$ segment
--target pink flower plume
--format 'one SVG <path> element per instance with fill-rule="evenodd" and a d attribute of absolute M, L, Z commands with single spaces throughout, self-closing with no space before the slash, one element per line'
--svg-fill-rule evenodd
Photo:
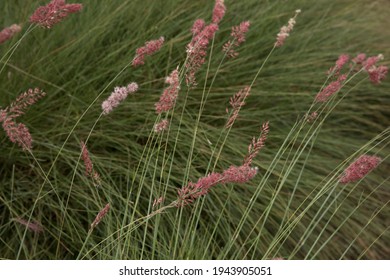
<path fill-rule="evenodd" d="M 362 179 L 364 177 L 370 172 L 378 166 L 381 161 L 381 158 L 374 156 L 362 155 L 346 168 L 343 173 L 339 180 L 339 182 L 344 184 Z"/>
<path fill-rule="evenodd" d="M 212 22 L 216 24 L 220 24 L 219 23 L 222 19 L 224 16 L 226 11 L 226 7 L 224 3 L 224 0 L 216 0 L 215 3 L 214 10 L 213 8 Z"/>
<path fill-rule="evenodd" d="M 170 85 L 163 91 L 163 92 L 161 96 L 160 95 L 160 100 L 155 105 L 156 113 L 160 114 L 160 113 L 169 111 L 173 108 L 176 102 L 180 88 L 179 72 L 178 69 L 174 69 L 171 74 L 167 77 L 165 82 Z"/>
<path fill-rule="evenodd" d="M 275 43 L 275 47 L 279 47 L 283 45 L 286 39 L 289 35 L 293 28 L 296 22 L 296 18 L 301 11 L 299 9 L 295 11 L 295 16 L 288 21 L 288 25 L 283 26 L 280 30 L 281 31 L 277 34 L 277 38 Z"/>
<path fill-rule="evenodd" d="M 64 0 L 53 0 L 45 6 L 38 7 L 30 18 L 30 23 L 35 23 L 42 27 L 46 28 L 50 28 L 54 25 L 60 22 L 70 14 L 78 12 L 83 8 L 82 4 L 66 4 Z"/>
<path fill-rule="evenodd" d="M 33 89 L 30 89 L 24 93 L 19 96 L 11 105 L 0 111 L 0 122 L 2 122 L 2 126 L 8 137 L 10 141 L 17 144 L 25 150 L 32 150 L 32 138 L 30 133 L 28 129 L 24 124 L 15 122 L 15 119 L 20 116 L 24 114 L 27 108 L 35 103 L 41 98 L 46 95 L 44 92 L 37 88 Z"/>
<path fill-rule="evenodd" d="M 10 39 L 14 36 L 21 31 L 21 26 L 16 24 L 10 25 L 12 26 L 7 27 L 0 31 L 0 44 L 1 44 Z"/>
<path fill-rule="evenodd" d="M 234 49 L 236 48 L 242 44 L 245 40 L 246 33 L 248 32 L 250 26 L 250 22 L 249 21 L 245 21 L 240 23 L 240 25 L 232 27 L 231 37 L 234 39 L 229 41 L 223 45 L 223 51 L 227 53 L 227 56 L 232 58 L 237 57 L 239 53 Z"/>
<path fill-rule="evenodd" d="M 108 98 L 108 99 L 103 102 L 102 104 L 103 114 L 107 115 L 108 114 L 115 108 L 124 100 L 125 100 L 128 95 L 137 91 L 138 89 L 138 84 L 134 82 L 132 83 L 131 83 L 125 87 L 115 87 L 114 90 Z"/>
<path fill-rule="evenodd" d="M 153 54 L 159 50 L 162 46 L 164 42 L 164 37 L 160 37 L 159 39 L 146 42 L 144 46 L 141 47 L 136 50 L 136 54 L 132 62 L 133 67 L 139 66 L 144 64 L 145 57 Z"/>

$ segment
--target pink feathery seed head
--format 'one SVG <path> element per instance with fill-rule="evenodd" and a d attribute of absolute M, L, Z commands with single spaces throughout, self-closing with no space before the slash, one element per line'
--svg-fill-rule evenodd
<path fill-rule="evenodd" d="M 30 23 L 35 23 L 42 27 L 46 28 L 50 28 L 54 25 L 60 22 L 70 14 L 78 12 L 83 8 L 82 4 L 66 4 L 64 0 L 53 0 L 45 6 L 38 7 L 30 18 Z"/>
<path fill-rule="evenodd" d="M 25 125 L 21 123 L 17 123 L 11 118 L 7 118 L 3 121 L 2 126 L 3 128 L 11 142 L 15 143 L 19 146 L 24 150 L 31 150 L 32 148 L 32 138 L 30 133 L 28 129 Z"/>
<path fill-rule="evenodd" d="M 204 27 L 204 28 L 200 33 L 193 37 L 190 43 L 186 46 L 187 57 L 185 65 L 186 71 L 186 80 L 187 86 L 192 87 L 196 85 L 196 80 L 195 75 L 196 73 L 206 61 L 207 49 L 210 41 L 213 37 L 215 33 L 218 29 L 218 25 L 213 23 Z"/>
<path fill-rule="evenodd" d="M 19 117 L 20 116 L 24 114 L 26 109 L 30 106 L 37 102 L 40 99 L 46 95 L 47 94 L 38 88 L 34 88 L 36 89 L 30 89 L 23 93 L 19 95 L 15 101 L 7 108 L 8 112 L 8 117 L 13 118 Z"/>
<path fill-rule="evenodd" d="M 191 29 L 191 31 L 194 37 L 195 36 L 197 35 L 204 29 L 205 25 L 205 21 L 202 19 L 196 19 Z"/>
<path fill-rule="evenodd" d="M 44 231 L 42 225 L 37 222 L 30 222 L 22 218 L 19 217 L 15 219 L 15 221 L 22 225 L 26 226 L 29 230 L 36 233 L 40 233 Z"/>
<path fill-rule="evenodd" d="M 344 82 L 346 80 L 347 76 L 346 75 L 343 75 L 339 76 L 338 80 L 332 82 L 320 92 L 316 95 L 315 100 L 317 102 L 324 102 L 328 100 L 329 98 L 340 90 L 343 84 L 341 83 Z"/>
<path fill-rule="evenodd" d="M 245 183 L 252 179 L 257 173 L 259 168 L 255 167 L 253 168 L 246 164 L 243 165 L 238 167 L 236 166 L 231 166 L 223 172 L 222 177 L 222 182 L 225 183 Z"/>
<path fill-rule="evenodd" d="M 248 147 L 248 155 L 244 158 L 243 165 L 251 166 L 253 160 L 259 152 L 261 148 L 265 146 L 265 143 L 268 136 L 269 130 L 269 123 L 268 121 L 264 123 L 263 123 L 261 128 L 260 135 L 256 141 L 256 138 L 254 137 Z"/>
<path fill-rule="evenodd" d="M 366 57 L 366 54 L 365 53 L 362 53 L 358 54 L 354 59 L 353 57 L 352 62 L 356 63 L 357 64 L 361 64 L 365 61 Z"/>
<path fill-rule="evenodd" d="M 388 72 L 388 67 L 382 65 L 378 67 L 374 66 L 373 66 L 367 71 L 369 75 L 370 81 L 374 84 L 379 84 L 386 76 Z"/>
<path fill-rule="evenodd" d="M 380 54 L 376 56 L 369 57 L 363 62 L 363 66 L 366 71 L 370 70 L 371 67 L 375 66 L 375 65 L 379 60 L 383 60 L 383 58 L 384 58 L 382 54 Z"/>
<path fill-rule="evenodd" d="M 95 219 L 92 224 L 91 223 L 90 229 L 93 230 L 107 214 L 110 208 L 110 204 L 108 203 L 97 215 Z"/>
<path fill-rule="evenodd" d="M 3 110 L 0 111 L 0 119 L 3 128 L 10 140 L 12 142 L 17 144 L 25 150 L 32 150 L 32 138 L 30 133 L 28 129 L 24 124 L 15 122 L 15 118 L 16 118 L 24 114 L 26 109 L 30 106 L 35 103 L 46 94 L 44 92 L 37 88 L 35 89 L 30 89 L 22 94 L 9 106 Z"/>
<path fill-rule="evenodd" d="M 207 25 L 202 32 L 204 37 L 207 39 L 207 44 L 207 46 L 209 42 L 208 41 L 211 40 L 216 32 L 217 30 L 218 32 L 219 26 L 216 24 L 212 23 L 212 24 Z"/>
<path fill-rule="evenodd" d="M 160 50 L 164 42 L 164 37 L 160 37 L 159 39 L 150 41 L 147 41 L 144 46 L 141 47 L 136 50 L 136 54 L 132 62 L 133 67 L 140 66 L 138 65 L 143 65 L 145 62 L 145 57 L 153 54 L 159 50 Z"/>
<path fill-rule="evenodd" d="M 81 148 L 81 152 L 82 152 L 81 156 L 85 166 L 85 173 L 87 176 L 91 176 L 93 173 L 93 164 L 90 158 L 88 149 L 83 141 L 80 142 Z"/>
<path fill-rule="evenodd" d="M 245 22 L 241 22 L 239 26 L 236 26 L 232 28 L 232 31 L 231 36 L 235 38 L 238 45 L 245 41 L 245 35 L 249 30 L 250 25 L 250 21 L 243 21 Z"/>
<path fill-rule="evenodd" d="M 156 207 L 157 206 L 163 202 L 164 201 L 164 197 L 162 195 L 161 197 L 154 199 L 152 206 L 152 208 Z"/>
<path fill-rule="evenodd" d="M 159 114 L 163 112 L 167 112 L 173 108 L 176 102 L 180 88 L 179 72 L 178 69 L 176 69 L 167 77 L 165 82 L 169 84 L 169 86 L 165 89 L 160 97 L 160 101 L 155 104 L 156 113 Z"/>
<path fill-rule="evenodd" d="M 169 121 L 166 119 L 163 120 L 158 123 L 156 125 L 155 123 L 154 130 L 157 134 L 158 133 L 159 133 L 168 129 L 169 125 Z"/>
<path fill-rule="evenodd" d="M 138 89 L 138 84 L 133 82 L 128 85 L 124 87 L 115 87 L 113 92 L 111 94 L 102 104 L 102 106 L 103 114 L 106 115 L 112 111 L 115 108 L 124 100 L 125 100 L 128 95 L 137 91 Z"/>
<path fill-rule="evenodd" d="M 339 76 L 340 71 L 345 64 L 349 61 L 349 56 L 346 54 L 341 54 L 333 67 L 329 69 L 328 74 L 333 74 L 337 76 L 338 74 Z"/>
<path fill-rule="evenodd" d="M 224 3 L 224 0 L 216 0 L 215 3 L 214 10 L 213 8 L 212 22 L 216 24 L 220 24 L 219 23 L 222 19 L 224 16 L 226 11 L 226 7 Z"/>
<path fill-rule="evenodd" d="M 178 202 L 177 206 L 181 207 L 187 205 L 191 203 L 198 198 L 205 195 L 209 192 L 209 189 L 222 181 L 222 175 L 218 173 L 211 173 L 206 176 L 199 179 L 196 183 L 190 182 L 185 186 L 178 190 Z"/>
<path fill-rule="evenodd" d="M 343 173 L 339 180 L 339 182 L 344 184 L 362 179 L 364 177 L 370 172 L 378 166 L 381 161 L 381 158 L 379 157 L 374 156 L 362 155 L 346 168 Z"/>
<path fill-rule="evenodd" d="M 245 105 L 245 100 L 250 93 L 250 88 L 251 87 L 247 86 L 245 88 L 238 91 L 234 96 L 230 98 L 230 102 L 229 102 L 232 108 L 231 113 L 230 111 L 230 116 L 225 126 L 226 128 L 230 128 L 233 124 L 238 116 L 239 110 L 240 112 L 241 107 Z M 226 108 L 227 112 L 229 112 L 228 108 L 227 110 Z"/>
<path fill-rule="evenodd" d="M 7 27 L 0 31 L 0 44 L 1 44 L 8 40 L 12 38 L 13 36 L 21 31 L 21 26 L 17 24 L 10 25 L 12 26 Z"/>
<path fill-rule="evenodd" d="M 295 15 L 294 17 L 289 19 L 288 23 L 289 24 L 284 26 L 279 30 L 281 31 L 277 34 L 277 38 L 275 43 L 275 47 L 279 47 L 283 45 L 286 39 L 289 35 L 292 30 L 293 30 L 294 26 L 296 23 L 296 18 L 301 11 L 300 9 L 299 9 L 295 11 Z"/>
<path fill-rule="evenodd" d="M 312 123 L 318 116 L 318 112 L 316 111 L 315 111 L 310 114 L 306 114 L 306 120 L 308 123 Z"/>
<path fill-rule="evenodd" d="M 250 22 L 249 21 L 245 21 L 240 23 L 240 25 L 232 27 L 231 37 L 233 38 L 233 41 L 229 41 L 223 45 L 223 51 L 226 52 L 228 57 L 232 58 L 237 57 L 239 53 L 235 50 L 235 47 L 237 47 L 241 44 L 246 41 L 245 35 L 248 31 L 249 30 Z"/>
<path fill-rule="evenodd" d="M 212 187 L 221 182 L 223 176 L 219 173 L 212 172 L 214 173 L 211 173 L 206 176 L 199 179 L 198 180 L 196 184 L 196 187 L 206 192 Z"/>

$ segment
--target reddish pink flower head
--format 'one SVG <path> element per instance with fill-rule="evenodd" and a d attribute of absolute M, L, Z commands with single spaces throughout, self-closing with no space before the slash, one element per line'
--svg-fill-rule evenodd
<path fill-rule="evenodd" d="M 227 56 L 233 58 L 233 57 L 237 57 L 239 53 L 234 49 L 246 41 L 245 40 L 245 36 L 248 31 L 250 26 L 250 22 L 248 21 L 243 21 L 245 22 L 241 22 L 239 26 L 236 26 L 232 27 L 231 37 L 234 39 L 224 44 L 223 49 L 223 51 L 227 53 Z"/>
<path fill-rule="evenodd" d="M 97 215 L 95 219 L 92 223 L 90 227 L 91 230 L 93 230 L 101 221 L 107 214 L 110 209 L 110 204 L 108 203 Z"/>
<path fill-rule="evenodd" d="M 364 177 L 370 172 L 378 166 L 381 160 L 381 158 L 374 156 L 362 155 L 357 159 L 349 166 L 345 169 L 342 175 L 339 180 L 339 182 L 344 184 L 362 179 Z"/>
<path fill-rule="evenodd" d="M 339 76 L 338 80 L 332 82 L 320 92 L 316 95 L 315 100 L 317 102 L 324 102 L 328 100 L 329 98 L 340 90 L 343 84 L 342 83 L 346 80 L 347 76 L 346 75 L 342 75 L 340 76 Z"/>
<path fill-rule="evenodd" d="M 106 114 L 105 115 L 109 113 L 115 108 L 124 100 L 125 100 L 128 95 L 137 91 L 138 89 L 138 84 L 134 82 L 132 83 L 131 83 L 125 87 L 115 87 L 114 90 L 108 98 L 108 99 L 103 102 L 102 104 L 103 114 Z"/>
<path fill-rule="evenodd" d="M 362 53 L 358 54 L 354 59 L 353 57 L 352 61 L 357 64 L 361 64 L 365 61 L 366 57 L 366 54 Z"/>
<path fill-rule="evenodd" d="M 259 168 L 255 167 L 253 168 L 248 165 L 243 165 L 238 167 L 233 165 L 223 172 L 222 177 L 222 181 L 225 183 L 245 183 L 252 179 L 257 173 Z"/>
<path fill-rule="evenodd" d="M 60 22 L 70 14 L 78 12 L 83 8 L 82 4 L 66 4 L 64 0 L 53 0 L 45 6 L 38 7 L 30 18 L 30 22 L 35 23 L 42 27 L 46 28 L 50 28 L 54 25 Z"/>
<path fill-rule="evenodd" d="M 382 65 L 378 67 L 374 66 L 373 66 L 367 71 L 369 75 L 370 81 L 374 84 L 379 84 L 386 76 L 388 72 L 388 67 Z"/>
<path fill-rule="evenodd" d="M 284 26 L 279 30 L 281 31 L 277 34 L 277 38 L 275 43 L 275 47 L 279 47 L 283 45 L 286 39 L 289 35 L 293 28 L 296 22 L 296 18 L 301 11 L 299 9 L 295 11 L 295 15 L 294 17 L 289 19 L 288 23 L 289 24 Z"/>

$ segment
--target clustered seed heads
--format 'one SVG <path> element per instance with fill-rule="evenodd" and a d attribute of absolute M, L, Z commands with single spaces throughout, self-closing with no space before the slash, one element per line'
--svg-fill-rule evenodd
<path fill-rule="evenodd" d="M 379 84 L 386 76 L 388 72 L 388 67 L 383 65 L 378 66 L 376 65 L 379 61 L 383 59 L 383 55 L 381 54 L 367 58 L 365 53 L 361 53 L 351 60 L 352 62 L 350 66 L 349 72 L 354 71 L 358 71 L 362 70 L 368 74 L 370 81 L 374 84 Z M 345 82 L 347 78 L 347 74 L 340 74 L 341 71 L 344 65 L 348 63 L 349 59 L 349 55 L 345 54 L 341 54 L 337 60 L 334 66 L 329 69 L 328 74 L 332 79 L 336 79 L 330 83 L 315 96 L 315 102 L 324 102 L 328 101 L 330 97 L 337 93 L 343 87 Z"/>
<path fill-rule="evenodd" d="M 30 89 L 21 95 L 9 106 L 4 109 L 0 110 L 0 122 L 2 122 L 2 126 L 8 137 L 12 142 L 17 144 L 25 150 L 32 150 L 32 137 L 27 127 L 22 123 L 18 123 L 14 120 L 18 117 L 24 114 L 27 108 L 35 103 L 44 96 L 47 95 L 41 89 L 36 88 L 34 89 Z"/>
<path fill-rule="evenodd" d="M 210 40 L 214 37 L 214 35 L 219 28 L 218 24 L 219 24 L 225 14 L 226 8 L 223 0 L 216 0 L 213 12 L 212 21 L 208 26 L 203 19 L 197 19 L 194 23 L 191 30 L 193 35 L 191 42 L 186 46 L 187 57 L 185 65 L 186 71 L 186 80 L 187 86 L 192 87 L 197 85 L 195 75 L 197 72 L 205 62 L 206 60 L 207 51 Z"/>
<path fill-rule="evenodd" d="M 240 23 L 240 25 L 232 27 L 231 36 L 233 38 L 223 45 L 223 50 L 226 54 L 228 57 L 233 58 L 237 57 L 239 54 L 236 50 L 236 48 L 240 46 L 246 40 L 245 36 L 248 31 L 250 26 L 250 22 L 249 21 L 245 21 Z"/>
<path fill-rule="evenodd" d="M 288 23 L 289 24 L 284 26 L 279 30 L 281 31 L 277 34 L 277 38 L 275 43 L 275 47 L 280 47 L 284 44 L 286 39 L 290 34 L 290 33 L 293 29 L 296 22 L 296 18 L 301 11 L 300 9 L 299 9 L 295 11 L 295 15 L 294 17 L 289 19 Z"/>
<path fill-rule="evenodd" d="M 41 224 L 37 222 L 28 221 L 22 218 L 18 217 L 19 218 L 14 219 L 15 221 L 24 226 L 31 231 L 35 233 L 40 233 L 44 231 L 44 230 Z"/>
<path fill-rule="evenodd" d="M 179 73 L 178 69 L 176 69 L 172 71 L 172 73 L 166 78 L 165 82 L 170 85 L 165 89 L 160 97 L 160 101 L 155 104 L 156 113 L 159 114 L 163 112 L 167 112 L 173 108 L 176 102 L 180 88 Z"/>
<path fill-rule="evenodd" d="M 362 155 L 346 168 L 343 173 L 339 180 L 339 182 L 345 184 L 359 180 L 366 176 L 366 175 L 378 166 L 381 161 L 381 158 L 376 156 Z"/>
<path fill-rule="evenodd" d="M 339 91 L 343 85 L 343 82 L 346 80 L 347 76 L 345 75 L 340 75 L 337 80 L 332 82 L 320 92 L 317 95 L 315 99 L 316 102 L 323 102 L 327 101 L 330 97 Z"/>
<path fill-rule="evenodd" d="M 56 24 L 60 22 L 70 14 L 79 12 L 83 8 L 82 4 L 66 4 L 64 0 L 53 0 L 45 6 L 38 7 L 30 18 L 30 23 L 35 23 L 40 26 L 46 28 L 50 29 Z"/>
<path fill-rule="evenodd" d="M 250 92 L 250 87 L 248 86 L 243 89 L 239 90 L 234 96 L 230 98 L 230 102 L 229 102 L 232 108 L 231 113 L 230 111 L 230 116 L 225 126 L 226 128 L 230 128 L 233 124 L 238 116 L 239 110 L 240 112 L 241 107 L 245 105 L 245 100 L 249 94 Z M 225 111 L 229 112 L 228 107 Z"/>
<path fill-rule="evenodd" d="M 241 166 L 236 166 L 232 165 L 221 173 L 214 172 L 200 178 L 196 183 L 190 182 L 178 190 L 178 199 L 176 205 L 178 207 L 182 207 L 192 203 L 198 198 L 205 195 L 209 192 L 210 188 L 218 184 L 237 183 L 245 183 L 251 180 L 258 172 L 258 168 L 250 166 L 253 160 L 265 143 L 269 129 L 269 124 L 267 122 L 262 125 L 261 136 L 257 140 L 254 138 L 249 146 L 249 150 L 248 155 Z"/>
<path fill-rule="evenodd" d="M 92 231 L 101 221 L 107 214 L 110 209 L 110 204 L 108 203 L 97 215 L 95 219 L 90 226 L 90 230 Z"/>

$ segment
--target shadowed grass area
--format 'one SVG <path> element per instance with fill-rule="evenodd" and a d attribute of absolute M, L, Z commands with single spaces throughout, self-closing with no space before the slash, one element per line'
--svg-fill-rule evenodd
<path fill-rule="evenodd" d="M 388 1 L 303 1 L 254 1 L 226 1 L 227 12 L 219 27 L 206 63 L 197 75 L 198 87 L 189 91 L 183 83 L 174 112 L 167 117 L 172 119 L 169 132 L 155 135 L 152 130 L 157 118 L 154 107 L 165 85 L 164 78 L 178 66 L 183 66 L 186 56 L 185 47 L 191 39 L 190 29 L 195 19 L 200 18 L 210 21 L 214 1 L 100 1 L 82 0 L 85 9 L 48 30 L 36 28 L 26 35 L 11 55 L 7 54 L 29 28 L 28 18 L 43 1 L 5 0 L 0 3 L 4 16 L 0 20 L 0 26 L 22 23 L 23 31 L 12 40 L 0 45 L 0 107 L 5 108 L 21 93 L 32 87 L 42 88 L 48 94 L 19 119 L 29 128 L 34 140 L 32 154 L 24 152 L 0 132 L 0 258 L 11 259 L 266 259 L 277 257 L 297 259 L 386 259 L 389 255 L 389 177 L 389 78 L 378 85 L 372 85 L 363 73 L 346 85 L 335 99 L 329 103 L 316 121 L 310 124 L 301 121 L 326 79 L 326 73 L 342 52 L 354 56 L 362 51 L 370 55 L 384 54 L 385 60 L 380 63 L 388 66 L 390 31 L 384 27 L 390 25 Z M 231 165 L 240 165 L 253 136 L 258 136 L 260 125 L 268 119 L 271 124 L 266 145 L 252 164 L 259 167 L 259 173 L 250 183 L 216 185 L 206 197 L 185 208 L 152 209 L 153 200 L 163 195 L 165 206 L 176 199 L 179 188 L 211 171 L 221 172 Z M 298 8 L 302 9 L 296 25 L 283 47 L 276 49 L 267 61 L 231 130 L 224 130 L 229 97 L 251 82 L 274 45 L 276 35 Z M 375 154 L 384 159 L 378 168 L 361 181 L 345 185 L 336 183 L 342 170 L 362 153 Z M 220 49 L 229 38 L 230 28 L 245 20 L 252 21 L 247 40 L 239 49 L 240 55 L 234 60 L 225 59 Z M 101 116 L 101 102 L 107 98 L 115 86 L 126 85 L 134 80 L 141 88 L 107 116 Z M 136 69 L 128 67 L 139 45 L 161 36 L 166 37 L 163 49 L 147 59 L 145 65 Z M 86 141 L 95 170 L 100 174 L 102 183 L 97 188 L 86 175 L 81 160 L 80 141 Z M 38 221 L 44 226 L 44 233 L 36 234 L 14 221 L 18 217 Z M 109 213 L 91 234 L 88 227 L 106 203 L 112 205 Z M 202 98 L 208 93 L 207 100 L 201 105 Z"/>

